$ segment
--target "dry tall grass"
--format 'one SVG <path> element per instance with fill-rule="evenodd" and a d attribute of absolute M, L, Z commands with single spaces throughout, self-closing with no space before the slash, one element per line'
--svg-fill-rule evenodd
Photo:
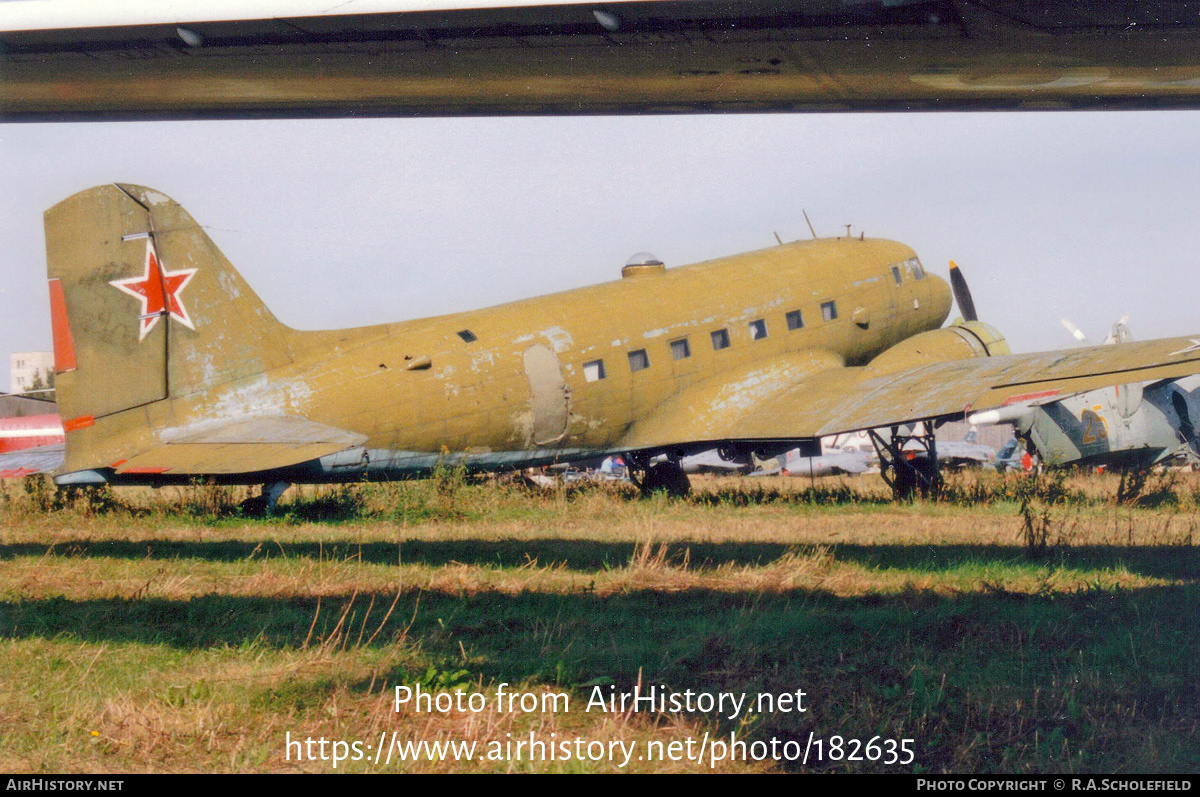
<path fill-rule="evenodd" d="M 680 741 L 733 731 L 752 739 L 887 735 L 917 739 L 919 771 L 1168 771 L 1196 766 L 1198 636 L 1196 513 L 1200 484 L 1193 475 L 1154 478 L 1133 500 L 1117 476 L 1027 480 L 981 475 L 957 477 L 944 501 L 892 505 L 877 480 L 699 480 L 695 499 L 641 501 L 618 485 L 535 492 L 518 485 L 478 484 L 451 474 L 448 481 L 298 490 L 268 521 L 239 518 L 236 490 L 206 487 L 64 496 L 6 485 L 0 498 L 0 766 L 11 771 L 330 771 L 330 762 L 288 760 L 285 734 L 342 739 L 500 741 L 525 733 L 607 741 Z M 393 711 L 390 689 L 401 684 L 493 694 L 502 681 L 532 692 L 562 691 L 583 702 L 593 683 L 629 688 L 640 679 L 673 687 L 811 693 L 813 714 L 765 714 L 732 725 L 709 715 Z M 443 759 L 391 766 L 389 771 L 616 770 L 614 762 L 459 762 Z M 631 762 L 630 769 L 708 770 L 695 761 Z M 721 771 L 795 767 L 795 763 L 723 762 Z M 887 767 L 826 761 L 809 768 L 859 771 Z M 337 769 L 379 771 L 361 760 Z"/>

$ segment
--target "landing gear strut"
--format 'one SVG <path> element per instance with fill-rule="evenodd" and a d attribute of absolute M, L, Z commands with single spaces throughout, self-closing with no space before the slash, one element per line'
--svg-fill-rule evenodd
<path fill-rule="evenodd" d="M 927 422 L 922 425 L 927 434 L 901 434 L 899 426 L 892 426 L 887 438 L 872 429 L 868 432 L 880 460 L 881 476 L 892 489 L 895 500 L 912 500 L 917 493 L 923 498 L 936 498 L 944 484 L 938 465 L 937 451 L 932 422 Z M 905 451 L 905 445 L 914 440 L 919 444 L 919 449 Z"/>
<path fill-rule="evenodd" d="M 684 497 L 690 492 L 690 481 L 687 475 L 676 461 L 672 460 L 650 464 L 649 458 L 642 454 L 630 454 L 625 458 L 628 464 L 630 480 L 638 487 L 643 496 L 647 497 L 656 492 L 662 491 L 673 497 Z"/>

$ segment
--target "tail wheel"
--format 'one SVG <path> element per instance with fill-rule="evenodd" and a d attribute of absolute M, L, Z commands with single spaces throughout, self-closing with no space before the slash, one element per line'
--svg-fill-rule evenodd
<path fill-rule="evenodd" d="M 690 492 L 690 481 L 686 473 L 676 463 L 670 462 L 656 463 L 650 467 L 639 485 L 644 495 L 649 495 L 655 492 L 664 491 L 669 495 L 675 497 L 684 497 Z"/>

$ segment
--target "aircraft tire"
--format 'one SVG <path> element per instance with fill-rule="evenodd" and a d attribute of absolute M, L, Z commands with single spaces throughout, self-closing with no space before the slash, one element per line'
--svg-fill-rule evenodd
<path fill-rule="evenodd" d="M 923 498 L 932 498 L 937 496 L 944 482 L 936 464 L 929 457 L 917 457 L 905 463 L 898 463 L 895 467 L 895 481 L 893 489 L 896 500 L 910 500 L 919 494 Z"/>
<path fill-rule="evenodd" d="M 918 457 L 913 460 L 914 469 L 921 475 L 917 480 L 916 487 L 922 498 L 936 498 L 940 492 L 943 482 L 937 463 L 928 457 Z"/>
<path fill-rule="evenodd" d="M 260 495 L 251 497 L 240 503 L 239 508 L 243 516 L 251 518 L 262 518 L 267 515 L 268 499 L 267 495 Z"/>
<path fill-rule="evenodd" d="M 893 492 L 895 500 L 902 501 L 911 501 L 915 495 L 917 484 L 917 476 L 915 470 L 906 464 L 897 463 L 893 468 Z"/>
<path fill-rule="evenodd" d="M 642 481 L 641 488 L 644 495 L 649 495 L 655 492 L 662 491 L 673 497 L 684 497 L 690 492 L 690 481 L 686 473 L 676 464 L 672 462 L 662 462 L 651 466 Z"/>

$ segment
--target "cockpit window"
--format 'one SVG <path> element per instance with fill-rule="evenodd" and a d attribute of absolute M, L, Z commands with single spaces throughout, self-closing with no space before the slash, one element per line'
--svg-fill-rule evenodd
<path fill-rule="evenodd" d="M 902 276 L 900 268 L 896 265 L 891 265 L 891 271 L 896 285 L 900 285 L 902 281 Z"/>
<path fill-rule="evenodd" d="M 908 261 L 912 268 L 915 279 L 923 279 L 925 275 L 923 268 L 918 258 L 914 257 Z"/>

